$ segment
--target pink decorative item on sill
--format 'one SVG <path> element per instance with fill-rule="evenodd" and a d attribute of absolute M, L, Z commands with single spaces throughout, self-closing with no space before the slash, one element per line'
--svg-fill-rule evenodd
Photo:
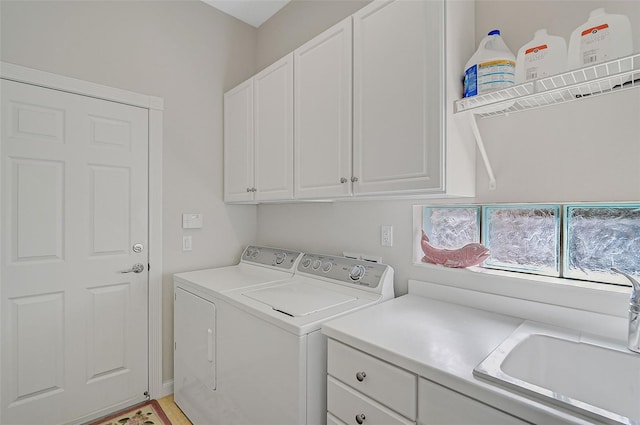
<path fill-rule="evenodd" d="M 422 234 L 421 245 L 424 255 L 422 262 L 434 264 L 454 268 L 464 268 L 480 264 L 489 257 L 489 249 L 478 243 L 470 243 L 461 248 L 452 250 L 448 249 L 439 249 L 434 247 L 429 244 L 429 239 L 423 230 Z"/>

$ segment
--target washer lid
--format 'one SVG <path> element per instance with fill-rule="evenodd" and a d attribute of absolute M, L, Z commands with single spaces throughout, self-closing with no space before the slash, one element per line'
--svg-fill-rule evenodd
<path fill-rule="evenodd" d="M 244 293 L 243 295 L 247 297 L 265 304 L 276 310 L 294 317 L 303 316 L 357 300 L 358 298 L 353 296 L 329 290 L 298 282 L 275 286 Z"/>

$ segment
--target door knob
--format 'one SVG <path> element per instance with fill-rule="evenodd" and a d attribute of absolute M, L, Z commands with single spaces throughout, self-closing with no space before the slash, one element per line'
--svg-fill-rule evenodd
<path fill-rule="evenodd" d="M 140 273 L 145 270 L 143 269 L 145 268 L 143 264 L 141 263 L 136 263 L 129 269 L 120 271 L 120 273 Z"/>

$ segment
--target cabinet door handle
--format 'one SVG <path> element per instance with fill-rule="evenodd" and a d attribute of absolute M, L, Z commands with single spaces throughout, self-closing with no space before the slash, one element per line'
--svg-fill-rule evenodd
<path fill-rule="evenodd" d="M 248 193 L 252 192 L 252 189 L 248 187 L 246 188 L 246 192 L 248 192 Z"/>
<path fill-rule="evenodd" d="M 358 177 L 354 176 L 351 178 L 351 181 L 355 183 L 356 182 L 358 182 Z"/>
<path fill-rule="evenodd" d="M 344 177 L 343 177 L 340 179 L 340 183 L 343 184 L 347 182 L 348 180 Z"/>
<path fill-rule="evenodd" d="M 355 416 L 356 421 L 359 425 L 363 424 L 366 418 L 364 414 L 365 413 L 362 413 Z"/>
<path fill-rule="evenodd" d="M 366 375 L 367 374 L 363 371 L 356 373 L 356 379 L 360 382 L 361 382 L 365 379 Z"/>

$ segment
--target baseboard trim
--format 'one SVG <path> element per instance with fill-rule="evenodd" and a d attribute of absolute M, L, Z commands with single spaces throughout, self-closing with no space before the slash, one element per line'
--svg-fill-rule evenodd
<path fill-rule="evenodd" d="M 164 381 L 162 384 L 161 392 L 159 398 L 160 398 L 173 394 L 174 386 L 174 382 L 175 381 L 172 380 L 168 381 Z"/>

